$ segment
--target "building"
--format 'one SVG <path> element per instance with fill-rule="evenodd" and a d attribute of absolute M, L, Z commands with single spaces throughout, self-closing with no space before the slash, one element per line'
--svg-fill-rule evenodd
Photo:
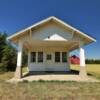
<path fill-rule="evenodd" d="M 9 40 L 16 44 L 18 47 L 17 62 L 17 66 L 15 76 L 16 78 L 20 78 L 22 77 L 22 73 L 21 69 L 22 65 L 22 53 L 23 49 L 26 49 L 28 53 L 28 66 L 29 72 L 40 71 L 70 71 L 70 59 L 69 55 L 71 51 L 78 49 L 79 49 L 80 57 L 80 75 L 86 75 L 85 66 L 85 51 L 83 47 L 84 46 L 96 41 L 95 39 L 84 33 L 71 26 L 59 19 L 53 16 L 50 17 L 39 22 L 23 30 L 22 30 L 7 38 Z"/>

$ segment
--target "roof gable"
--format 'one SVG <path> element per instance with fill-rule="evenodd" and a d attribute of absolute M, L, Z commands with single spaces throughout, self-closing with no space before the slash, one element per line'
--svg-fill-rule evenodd
<path fill-rule="evenodd" d="M 88 35 L 71 26 L 63 21 L 53 16 L 50 17 L 39 22 L 35 24 L 34 24 L 31 26 L 18 32 L 11 36 L 6 39 L 10 40 L 14 40 L 13 39 L 18 37 L 24 33 L 25 32 L 40 26 L 44 24 L 48 23 L 52 21 L 57 23 L 67 28 L 68 28 L 73 31 L 73 33 L 80 35 L 82 37 L 87 39 L 91 42 L 95 42 L 96 40 Z"/>

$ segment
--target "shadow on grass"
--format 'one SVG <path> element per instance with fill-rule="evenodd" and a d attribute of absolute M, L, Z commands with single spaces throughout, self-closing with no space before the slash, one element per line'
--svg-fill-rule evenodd
<path fill-rule="evenodd" d="M 95 77 L 95 78 L 100 80 L 100 74 L 99 74 L 92 72 L 91 73 L 87 73 L 88 76 Z"/>
<path fill-rule="evenodd" d="M 34 71 L 27 73 L 22 77 L 25 77 L 35 75 L 78 75 L 79 73 L 79 71 L 75 70 L 72 70 L 68 71 Z"/>

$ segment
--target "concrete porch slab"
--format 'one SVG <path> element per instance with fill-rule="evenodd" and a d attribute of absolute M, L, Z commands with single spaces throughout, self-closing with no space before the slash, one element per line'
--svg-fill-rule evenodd
<path fill-rule="evenodd" d="M 30 82 L 35 81 L 43 80 L 46 81 L 52 81 L 52 80 L 56 81 L 54 80 L 59 81 L 70 81 L 83 82 L 100 82 L 100 81 L 92 77 L 86 76 L 87 77 L 82 77 L 78 75 L 56 75 L 50 74 L 52 75 L 33 75 L 27 76 L 23 78 L 19 79 L 13 78 L 7 81 L 10 82 L 20 82 L 26 80 Z"/>

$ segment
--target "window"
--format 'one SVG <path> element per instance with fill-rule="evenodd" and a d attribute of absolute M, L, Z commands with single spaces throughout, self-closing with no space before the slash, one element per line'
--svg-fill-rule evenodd
<path fill-rule="evenodd" d="M 62 62 L 67 62 L 67 53 L 66 52 L 62 52 Z"/>
<path fill-rule="evenodd" d="M 36 62 L 36 52 L 31 52 L 31 62 Z"/>
<path fill-rule="evenodd" d="M 38 52 L 38 62 L 43 62 L 43 52 Z"/>
<path fill-rule="evenodd" d="M 51 54 L 47 54 L 47 60 L 51 60 L 52 58 Z"/>
<path fill-rule="evenodd" d="M 55 62 L 60 62 L 60 52 L 55 52 Z"/>

